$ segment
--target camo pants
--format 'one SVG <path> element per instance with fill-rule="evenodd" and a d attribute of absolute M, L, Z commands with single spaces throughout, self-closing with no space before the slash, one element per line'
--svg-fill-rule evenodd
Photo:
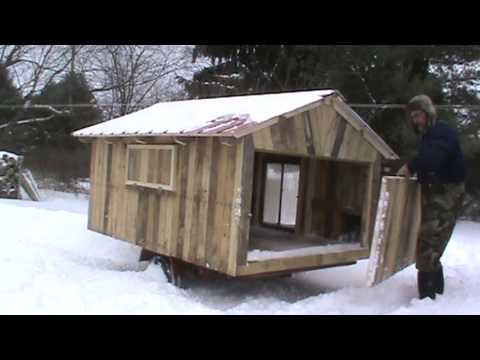
<path fill-rule="evenodd" d="M 422 218 L 420 232 L 417 245 L 416 263 L 416 267 L 419 271 L 432 272 L 439 270 L 441 266 L 440 260 L 446 248 L 451 236 L 461 209 L 465 192 L 465 187 L 464 183 L 459 183 L 455 184 L 422 185 Z"/>

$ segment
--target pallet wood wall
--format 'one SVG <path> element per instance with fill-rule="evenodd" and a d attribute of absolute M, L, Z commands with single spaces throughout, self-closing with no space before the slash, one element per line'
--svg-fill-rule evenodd
<path fill-rule="evenodd" d="M 202 266 L 234 275 L 238 262 L 245 263 L 247 255 L 246 235 L 242 229 L 247 228 L 250 206 L 253 177 L 253 145 L 248 139 L 225 145 L 219 139 L 209 138 L 184 139 L 186 146 L 177 145 L 175 191 L 162 191 L 126 185 L 126 168 L 127 144 L 122 142 L 109 143 L 103 140 L 97 140 L 92 143 L 91 186 L 89 225 L 90 229 L 116 238 L 126 240 L 151 251 L 178 258 Z"/>
<path fill-rule="evenodd" d="M 321 105 L 243 137 L 227 143 L 222 139 L 213 137 L 193 138 L 180 138 L 176 146 L 174 191 L 159 191 L 142 187 L 126 185 L 127 143 L 134 143 L 135 139 L 97 139 L 92 142 L 91 191 L 89 214 L 89 228 L 116 238 L 129 241 L 148 250 L 174 257 L 232 275 L 238 275 L 241 267 L 246 265 L 250 220 L 250 211 L 254 214 L 253 223 L 258 222 L 261 182 L 254 182 L 253 174 L 260 169 L 254 167 L 254 152 L 278 153 L 302 157 L 302 193 L 300 199 L 305 205 L 298 212 L 299 230 L 307 234 L 317 232 L 330 235 L 342 232 L 342 216 L 335 216 L 348 207 L 353 213 L 372 214 L 362 218 L 362 242 L 367 243 L 372 232 L 379 184 L 379 154 L 354 127 L 337 113 L 329 101 Z M 136 139 L 139 144 L 175 144 L 174 138 L 154 138 Z M 348 162 L 362 164 L 362 174 L 353 176 Z M 345 165 L 332 165 L 326 158 L 347 161 Z M 146 162 L 139 167 L 149 167 Z"/>
<path fill-rule="evenodd" d="M 303 157 L 299 160 L 301 169 L 298 200 L 296 234 L 313 234 L 332 239 L 344 234 L 347 228 L 347 217 L 351 215 L 365 218 L 366 214 L 370 214 L 370 208 L 365 208 L 365 203 L 368 203 L 367 183 L 373 183 L 369 177 L 370 164 L 353 163 Z M 262 192 L 263 186 L 263 171 L 268 155 L 264 153 L 256 153 L 255 160 L 255 187 L 252 224 L 257 225 L 261 223 L 261 205 L 264 196 Z M 360 225 L 368 232 L 369 220 Z"/>
<path fill-rule="evenodd" d="M 421 189 L 418 182 L 400 177 L 384 177 L 382 181 L 380 200 L 377 212 L 375 228 L 368 271 L 368 285 L 372 287 L 415 262 L 416 246 L 421 223 Z"/>
<path fill-rule="evenodd" d="M 374 162 L 378 151 L 363 137 L 361 132 L 357 130 L 338 113 L 330 103 L 326 102 L 315 108 L 296 115 L 292 118 L 282 119 L 274 125 L 262 129 L 252 134 L 255 150 L 260 151 L 267 151 L 292 155 L 318 157 L 325 157 L 351 161 Z"/>
<path fill-rule="evenodd" d="M 309 179 L 307 186 L 303 211 L 305 213 L 303 226 L 306 234 L 316 234 L 328 238 L 334 239 L 343 234 L 347 231 L 347 217 L 352 216 L 364 217 L 364 204 L 366 197 L 368 166 L 367 164 L 344 163 L 336 161 L 330 161 L 314 159 L 310 161 L 309 170 Z"/>

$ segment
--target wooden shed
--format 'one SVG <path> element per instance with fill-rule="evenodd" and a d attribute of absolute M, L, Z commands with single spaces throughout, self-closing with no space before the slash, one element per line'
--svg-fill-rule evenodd
<path fill-rule="evenodd" d="M 398 159 L 397 155 L 346 103 L 341 94 L 333 90 L 311 91 L 218 98 L 160 103 L 140 111 L 78 131 L 74 135 L 91 144 L 91 188 L 88 226 L 91 230 L 133 243 L 151 253 L 235 277 L 244 277 L 287 273 L 355 263 L 372 255 L 374 261 L 369 268 L 369 285 L 377 283 L 411 263 L 413 241 L 405 242 L 405 236 L 414 239 L 418 230 L 419 191 L 415 183 L 404 179 L 384 179 L 384 193 L 380 203 L 382 159 Z M 400 217 L 414 225 L 405 227 L 390 223 L 388 219 Z M 398 190 L 401 194 L 394 204 L 387 202 Z"/>

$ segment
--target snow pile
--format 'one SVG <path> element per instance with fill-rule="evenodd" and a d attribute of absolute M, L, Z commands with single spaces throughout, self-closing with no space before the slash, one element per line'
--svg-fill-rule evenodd
<path fill-rule="evenodd" d="M 368 289 L 366 285 L 367 261 L 362 261 L 355 265 L 296 274 L 292 277 L 257 280 L 223 279 L 190 281 L 188 290 L 177 289 L 168 283 L 159 266 L 137 262 L 140 248 L 87 230 L 88 196 L 78 195 L 42 191 L 43 203 L 0 199 L 0 217 L 2 221 L 2 238 L 0 242 L 0 314 L 229 314 L 233 315 L 254 314 L 480 314 L 480 244 L 477 240 L 480 232 L 480 223 L 459 222 L 443 259 L 446 281 L 446 293 L 435 301 L 429 299 L 417 300 L 416 269 L 411 266 L 377 286 Z"/>

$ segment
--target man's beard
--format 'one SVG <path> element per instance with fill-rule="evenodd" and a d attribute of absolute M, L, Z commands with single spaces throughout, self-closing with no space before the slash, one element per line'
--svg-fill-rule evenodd
<path fill-rule="evenodd" d="M 416 124 L 412 124 L 413 129 L 416 135 L 424 135 L 426 131 L 426 126 L 424 125 Z"/>

